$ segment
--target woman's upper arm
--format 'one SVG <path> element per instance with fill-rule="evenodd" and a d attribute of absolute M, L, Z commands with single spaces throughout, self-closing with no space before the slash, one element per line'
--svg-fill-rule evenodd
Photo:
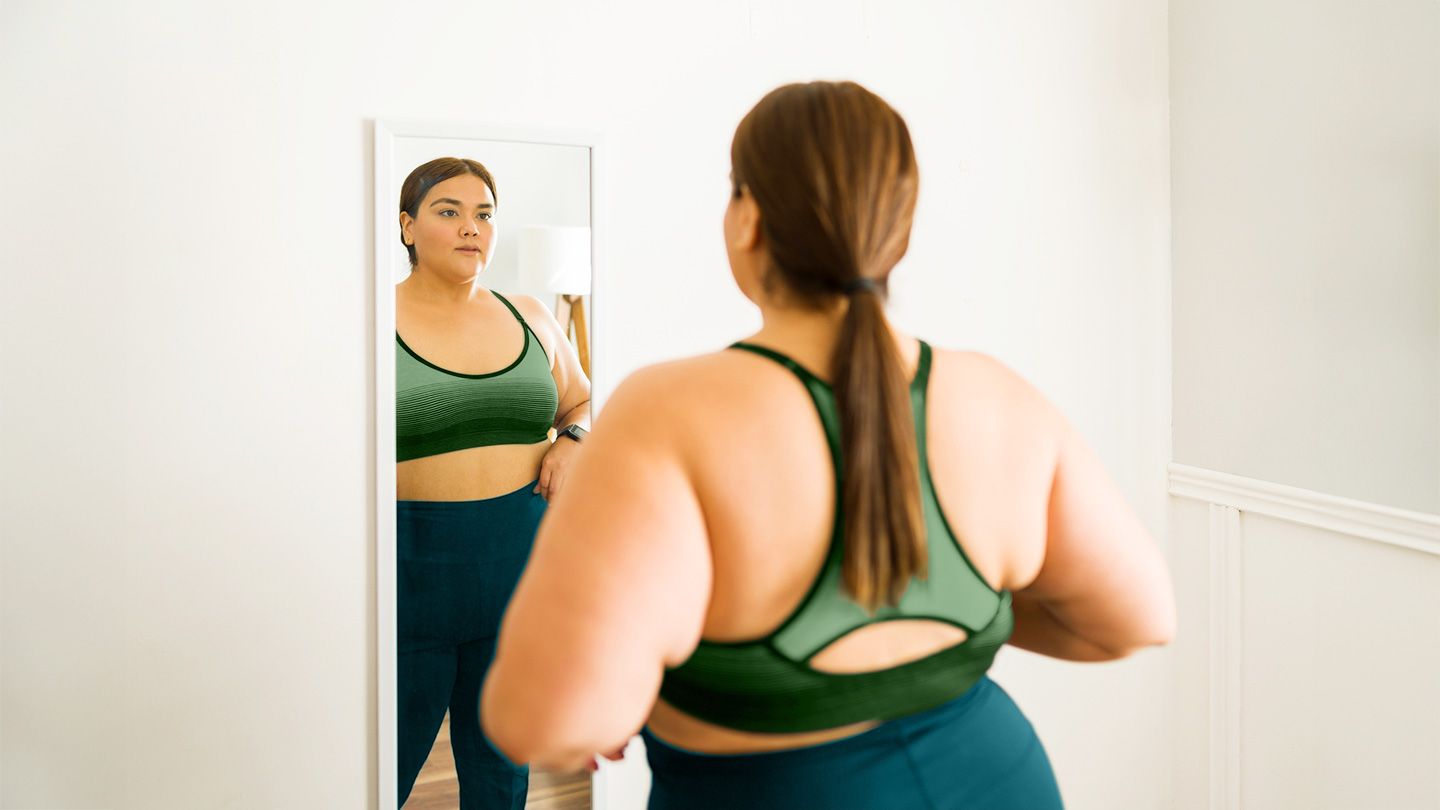
<path fill-rule="evenodd" d="M 540 528 L 529 563 L 506 614 L 485 697 L 486 728 L 498 746 L 512 755 L 550 757 L 558 751 L 609 750 L 640 728 L 654 702 L 665 666 L 681 663 L 698 642 L 709 600 L 711 563 L 704 518 L 677 442 L 684 430 L 666 406 L 675 393 L 653 369 L 632 376 L 614 393 L 578 458 L 565 489 L 550 506 Z"/>
<path fill-rule="evenodd" d="M 1042 603 L 1072 633 L 1118 655 L 1142 646 L 1168 640 L 1174 625 L 1174 600 L 1165 563 L 1153 539 L 1076 427 L 1033 385 L 993 357 L 972 355 L 997 393 L 996 400 L 1015 427 L 1010 444 L 1044 455 L 1034 481 L 1051 484 L 1047 494 L 1037 502 L 1045 506 L 1045 543 L 1021 565 L 1015 595 Z"/>
<path fill-rule="evenodd" d="M 1065 626 L 1089 641 L 1118 653 L 1169 640 L 1174 630 L 1174 605 L 1168 569 L 1157 545 L 1083 436 L 1044 395 L 1009 371 L 1025 389 L 1035 423 L 1053 435 L 1054 460 L 1047 506 L 1047 528 L 1043 560 L 1033 581 L 1017 591 L 1044 604 Z"/>

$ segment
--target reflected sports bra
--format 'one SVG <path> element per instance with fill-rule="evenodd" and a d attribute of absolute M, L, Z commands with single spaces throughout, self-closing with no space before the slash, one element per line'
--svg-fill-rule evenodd
<path fill-rule="evenodd" d="M 800 377 L 818 410 L 827 436 L 835 473 L 836 513 L 828 557 L 813 585 L 798 607 L 776 630 L 761 638 L 739 642 L 701 641 L 689 660 L 665 673 L 659 694 L 670 704 L 691 715 L 720 726 L 745 731 L 778 733 L 822 730 L 864 721 L 893 719 L 935 707 L 969 690 L 987 670 L 1014 628 L 1010 593 L 991 589 L 959 545 L 937 501 L 928 462 L 926 436 L 926 393 L 932 349 L 921 341 L 919 365 L 910 391 L 919 451 L 921 495 L 928 547 L 928 577 L 912 580 L 896 606 L 881 607 L 873 617 L 842 591 L 843 519 L 838 494 L 843 493 L 838 410 L 832 387 L 789 358 L 764 347 L 740 343 L 732 345 L 776 361 Z M 901 619 L 931 619 L 964 628 L 967 640 L 920 659 L 875 672 L 834 674 L 812 669 L 809 662 L 830 644 L 865 625 Z"/>
<path fill-rule="evenodd" d="M 493 293 L 513 314 L 522 327 L 526 341 L 518 358 L 506 368 L 487 374 L 464 374 L 443 369 L 417 355 L 396 333 L 396 439 L 397 461 L 406 461 L 474 447 L 509 444 L 533 444 L 547 439 L 558 409 L 558 393 L 543 346 L 518 311 L 501 295 Z"/>

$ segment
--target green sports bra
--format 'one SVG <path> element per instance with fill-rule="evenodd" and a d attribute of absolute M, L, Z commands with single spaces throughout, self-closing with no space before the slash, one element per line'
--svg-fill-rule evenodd
<path fill-rule="evenodd" d="M 839 413 L 831 387 L 790 358 L 763 347 L 738 342 L 732 346 L 775 360 L 800 377 L 817 408 L 827 436 L 835 472 L 836 512 L 828 558 L 814 583 L 795 611 L 774 631 L 762 638 L 738 642 L 701 641 L 688 661 L 664 673 L 660 694 L 668 703 L 702 720 L 737 730 L 774 733 L 817 731 L 865 721 L 893 719 L 935 707 L 964 693 L 982 677 L 1014 628 L 1009 591 L 995 591 L 983 580 L 958 543 L 936 499 L 928 461 L 926 435 L 926 394 L 932 349 L 921 340 L 919 365 L 910 390 L 919 452 L 921 494 L 929 555 L 927 579 L 913 579 L 896 606 L 883 607 L 872 617 L 842 590 L 843 518 L 837 494 L 842 492 Z M 967 640 L 927 656 L 886 670 L 836 675 L 811 668 L 809 661 L 833 642 L 868 624 L 901 619 L 932 619 L 964 628 Z"/>
<path fill-rule="evenodd" d="M 537 336 L 510 302 L 497 293 L 493 293 L 512 313 L 524 331 L 525 341 L 519 357 L 506 368 L 488 374 L 464 374 L 446 370 L 417 355 L 396 333 L 396 439 L 397 461 L 406 461 L 474 447 L 509 444 L 533 444 L 547 439 L 556 416 L 559 398 L 547 355 Z"/>

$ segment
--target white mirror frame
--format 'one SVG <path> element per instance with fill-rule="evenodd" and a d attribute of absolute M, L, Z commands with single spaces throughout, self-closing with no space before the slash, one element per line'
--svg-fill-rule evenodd
<path fill-rule="evenodd" d="M 603 218 L 601 187 L 604 148 L 600 134 L 596 131 L 493 124 L 384 118 L 375 120 L 373 133 L 374 247 L 373 254 L 374 302 L 374 385 L 375 552 L 376 702 L 376 742 L 378 807 L 384 810 L 397 807 L 396 694 L 397 639 L 396 634 L 395 396 L 394 341 L 395 328 L 394 277 L 386 261 L 396 235 L 391 227 L 397 215 L 398 192 L 385 182 L 394 169 L 394 147 L 398 138 L 466 139 L 584 147 L 590 150 L 590 206 L 592 266 L 592 289 L 590 315 L 592 414 L 597 413 L 603 398 L 595 388 L 596 370 L 603 362 L 601 300 Z M 608 782 L 604 767 L 592 776 L 592 810 L 606 810 Z"/>

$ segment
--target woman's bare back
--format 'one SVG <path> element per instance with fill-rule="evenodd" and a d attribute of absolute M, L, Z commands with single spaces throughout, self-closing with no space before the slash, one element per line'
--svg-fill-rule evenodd
<path fill-rule="evenodd" d="M 713 588 L 702 637 L 713 642 L 763 638 L 798 607 L 820 570 L 832 535 L 836 494 L 829 451 L 816 407 L 796 375 L 773 361 L 738 351 L 727 351 L 671 365 L 690 417 L 705 425 L 684 450 L 707 522 L 713 562 Z M 935 348 L 927 393 L 928 454 L 937 498 L 954 532 L 983 578 L 995 589 L 1020 589 L 1033 580 L 1044 556 L 1048 502 L 1058 439 L 1052 408 L 1015 374 L 987 355 Z M 830 645 L 811 661 L 817 670 L 855 672 L 888 668 L 962 642 L 965 631 L 941 622 L 915 620 L 884 623 L 863 628 Z M 756 751 L 812 744 L 857 733 L 868 724 L 805 734 L 759 735 L 730 730 L 689 717 L 661 701 L 648 722 L 656 735 L 681 747 L 710 752 Z M 825 357 L 801 349 L 774 346 L 822 378 L 831 377 Z M 914 373 L 919 344 L 908 337 L 900 342 L 908 377 Z"/>

